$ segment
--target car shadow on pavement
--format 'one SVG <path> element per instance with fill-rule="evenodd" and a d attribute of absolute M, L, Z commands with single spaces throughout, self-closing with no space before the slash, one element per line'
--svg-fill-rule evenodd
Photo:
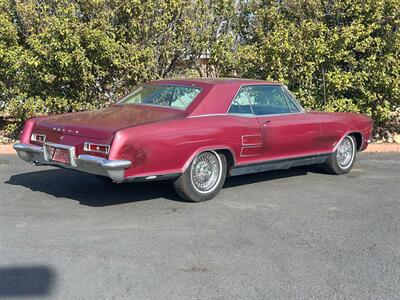
<path fill-rule="evenodd" d="M 26 298 L 38 297 L 42 298 L 50 295 L 54 286 L 56 279 L 56 274 L 53 269 L 46 266 L 27 266 L 4 266 L 0 267 L 0 298 L 7 297 L 5 298 L 18 297 L 28 297 Z"/>
<path fill-rule="evenodd" d="M 318 172 L 318 169 L 314 169 L 310 167 L 295 167 L 295 168 L 279 170 L 269 171 L 257 173 L 243 175 L 239 176 L 229 177 L 227 178 L 225 183 L 224 188 L 235 187 L 235 186 L 244 185 L 261 182 L 274 180 L 276 179 L 287 178 L 306 175 L 310 172 Z"/>
<path fill-rule="evenodd" d="M 161 198 L 166 198 L 170 200 L 182 202 L 181 198 L 177 195 L 168 181 L 140 182 L 135 182 L 119 184 L 115 184 L 110 182 L 105 182 L 92 175 L 70 170 L 60 169 L 50 169 L 46 170 L 26 173 L 11 176 L 9 180 L 4 183 L 8 184 L 22 186 L 26 187 L 34 191 L 42 192 L 56 197 L 72 199 L 79 202 L 80 204 L 95 207 L 100 207 Z"/>
<path fill-rule="evenodd" d="M 19 174 L 11 176 L 9 180 L 5 182 L 7 184 L 27 187 L 33 191 L 37 191 L 52 195 L 56 197 L 72 199 L 83 205 L 98 207 L 164 198 L 174 201 L 185 202 L 175 192 L 170 181 L 134 182 L 121 184 L 105 183 L 92 175 L 65 169 L 50 169 L 46 170 Z M 307 167 L 292 168 L 294 169 L 272 171 L 254 174 L 231 177 L 227 178 L 224 188 L 229 188 L 264 181 L 268 181 L 281 178 L 286 178 L 305 175 L 309 172 L 319 172 L 318 169 Z"/>

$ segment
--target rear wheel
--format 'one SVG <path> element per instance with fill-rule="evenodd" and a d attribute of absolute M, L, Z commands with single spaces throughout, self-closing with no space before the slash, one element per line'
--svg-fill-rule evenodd
<path fill-rule="evenodd" d="M 347 135 L 340 143 L 337 149 L 330 157 L 325 163 L 326 170 L 330 173 L 339 175 L 348 173 L 351 170 L 355 160 L 357 151 L 355 138 L 351 135 Z"/>
<path fill-rule="evenodd" d="M 174 182 L 174 187 L 177 193 L 184 199 L 195 202 L 199 202 L 209 200 L 215 197 L 221 189 L 225 181 L 227 170 L 227 164 L 225 156 L 223 154 L 219 154 L 214 151 L 205 151 L 196 156 L 190 166 L 186 169 L 184 173 L 177 178 Z"/>

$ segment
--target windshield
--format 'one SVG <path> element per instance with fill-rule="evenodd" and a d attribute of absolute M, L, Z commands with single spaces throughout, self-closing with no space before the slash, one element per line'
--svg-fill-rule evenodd
<path fill-rule="evenodd" d="M 144 104 L 162 106 L 172 107 L 176 108 L 185 109 L 190 105 L 199 93 L 200 93 L 201 89 L 196 87 L 181 86 L 169 85 L 144 85 L 139 87 L 133 92 L 118 102 L 116 103 L 120 105 L 131 104 Z"/>

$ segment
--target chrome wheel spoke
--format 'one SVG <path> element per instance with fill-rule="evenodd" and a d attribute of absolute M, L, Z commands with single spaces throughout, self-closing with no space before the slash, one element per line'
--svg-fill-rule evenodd
<path fill-rule="evenodd" d="M 354 152 L 354 146 L 352 141 L 350 137 L 345 137 L 341 143 L 340 143 L 338 148 L 337 151 L 337 161 L 339 165 L 343 168 L 345 168 L 351 164 L 353 160 Z"/>
<path fill-rule="evenodd" d="M 194 161 L 191 168 L 191 175 L 193 184 L 197 190 L 202 192 L 206 192 L 212 189 L 217 183 L 220 176 L 220 168 L 219 163 L 217 158 L 214 154 L 209 152 L 206 152 L 199 155 Z"/>

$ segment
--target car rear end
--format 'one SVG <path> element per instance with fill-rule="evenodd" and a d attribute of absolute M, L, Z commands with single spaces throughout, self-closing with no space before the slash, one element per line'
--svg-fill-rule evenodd
<path fill-rule="evenodd" d="M 110 177 L 113 181 L 118 182 L 124 180 L 124 171 L 131 166 L 131 162 L 127 160 L 113 160 L 109 159 L 112 143 L 115 131 L 108 128 L 93 128 L 85 126 L 73 126 L 52 124 L 40 118 L 28 120 L 25 125 L 20 142 L 13 146 L 21 159 L 39 165 L 52 165 L 76 170 L 98 175 Z"/>

